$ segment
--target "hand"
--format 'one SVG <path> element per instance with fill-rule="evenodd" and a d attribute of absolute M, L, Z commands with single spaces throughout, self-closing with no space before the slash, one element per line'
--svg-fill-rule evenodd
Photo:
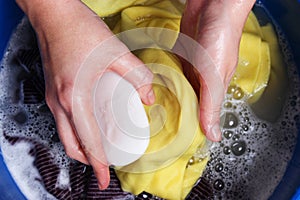
<path fill-rule="evenodd" d="M 239 44 L 242 32 L 243 26 L 252 7 L 255 0 L 245 1 L 236 0 L 228 1 L 188 0 L 181 23 L 181 32 L 189 36 L 195 40 L 206 50 L 205 54 L 200 49 L 193 53 L 194 67 L 186 61 L 182 61 L 184 73 L 192 85 L 199 96 L 200 108 L 199 115 L 200 125 L 209 140 L 214 141 L 221 141 L 220 120 L 220 109 L 229 83 L 234 73 L 237 64 L 238 56 Z"/>
<path fill-rule="evenodd" d="M 149 105 L 153 103 L 155 99 L 151 84 L 153 74 L 144 66 L 142 62 L 129 52 L 117 59 L 108 67 L 102 66 L 91 66 L 91 69 L 85 69 L 91 73 L 84 73 L 89 76 L 84 78 L 85 82 L 79 93 L 74 96 L 74 85 L 78 74 L 80 67 L 85 59 L 97 45 L 114 35 L 100 18 L 79 1 L 75 0 L 70 1 L 66 0 L 56 1 L 49 0 L 45 1 L 36 0 L 17 0 L 17 2 L 28 16 L 38 36 L 43 63 L 46 85 L 46 101 L 55 119 L 59 135 L 68 156 L 84 163 L 92 165 L 99 184 L 99 189 L 105 189 L 109 183 L 109 172 L 102 147 L 99 129 L 93 112 L 92 91 L 95 83 L 105 71 L 109 70 L 117 73 L 122 77 L 128 72 L 138 68 L 138 73 L 132 73 L 128 79 L 136 88 L 143 102 Z M 113 48 L 127 50 L 126 46 L 118 40 L 114 39 Z M 102 52 L 103 56 L 110 57 L 109 52 Z"/>

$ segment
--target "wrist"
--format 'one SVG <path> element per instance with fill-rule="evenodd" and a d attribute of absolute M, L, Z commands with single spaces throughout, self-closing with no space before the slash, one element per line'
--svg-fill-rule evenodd
<path fill-rule="evenodd" d="M 234 25 L 241 27 L 243 27 L 244 24 L 247 19 L 248 16 L 255 2 L 255 0 L 235 0 L 230 2 L 232 3 L 231 4 L 229 8 L 227 9 L 231 9 L 231 15 L 230 17 L 237 23 Z"/>
<path fill-rule="evenodd" d="M 82 4 L 80 0 L 16 0 L 16 2 L 19 6 L 24 12 L 26 14 L 34 29 L 37 31 L 41 29 L 47 29 L 47 31 L 55 26 L 57 27 L 63 25 L 62 22 L 65 24 L 77 15 L 83 12 L 82 7 L 87 7 Z"/>
<path fill-rule="evenodd" d="M 204 9 L 204 10 L 208 10 L 209 14 L 206 16 L 210 16 L 212 21 L 213 20 L 220 18 L 224 18 L 227 26 L 231 27 L 232 33 L 234 36 L 235 34 L 238 39 L 242 33 L 243 28 L 249 14 L 255 2 L 255 0 L 232 0 L 228 1 L 224 0 L 219 0 L 221 1 L 206 1 L 208 2 Z"/>
<path fill-rule="evenodd" d="M 58 41 L 72 36 L 71 33 L 75 34 L 75 31 L 79 31 L 82 26 L 86 28 L 86 24 L 92 21 L 98 20 L 98 16 L 96 19 L 94 13 L 79 0 L 16 0 L 19 5 L 23 9 L 36 33 L 41 43 L 46 42 L 51 43 L 54 41 Z"/>
<path fill-rule="evenodd" d="M 27 16 L 31 22 L 33 24 L 44 16 L 51 12 L 56 11 L 55 8 L 59 8 L 61 4 L 62 4 L 67 1 L 63 0 L 56 1 L 52 0 L 16 0 L 16 2 L 18 5 L 23 11 Z"/>

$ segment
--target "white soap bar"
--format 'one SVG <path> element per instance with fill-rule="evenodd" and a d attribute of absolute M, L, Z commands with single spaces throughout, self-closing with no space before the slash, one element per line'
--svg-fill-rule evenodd
<path fill-rule="evenodd" d="M 140 98 L 139 95 L 133 86 L 127 81 L 114 72 L 106 72 L 100 79 L 95 90 L 94 100 L 95 104 L 95 113 L 100 130 L 101 130 L 102 142 L 108 163 L 115 166 L 125 166 L 139 159 L 145 152 L 148 146 L 150 138 L 150 129 L 147 116 Z"/>

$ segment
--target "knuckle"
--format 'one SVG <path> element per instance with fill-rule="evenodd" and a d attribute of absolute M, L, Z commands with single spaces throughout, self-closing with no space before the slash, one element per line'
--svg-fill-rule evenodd
<path fill-rule="evenodd" d="M 71 111 L 72 106 L 72 102 L 73 84 L 71 83 L 65 83 L 58 87 L 57 94 L 57 99 L 62 108 L 68 113 L 72 112 Z"/>
<path fill-rule="evenodd" d="M 54 99 L 53 94 L 47 91 L 45 93 L 45 100 L 48 106 L 51 110 L 53 110 L 55 102 L 55 97 Z"/>
<path fill-rule="evenodd" d="M 147 72 L 145 73 L 147 78 L 149 82 L 153 82 L 152 81 L 154 77 L 153 73 L 147 68 Z"/>
<path fill-rule="evenodd" d="M 75 153 L 74 149 L 73 149 L 68 146 L 64 146 L 65 152 L 67 156 L 71 158 L 76 160 L 77 157 Z"/>
<path fill-rule="evenodd" d="M 152 83 L 154 75 L 153 74 L 149 69 L 145 67 L 143 71 L 143 76 L 140 78 L 142 78 L 141 81 L 144 85 L 147 85 Z"/>
<path fill-rule="evenodd" d="M 61 107 L 67 114 L 70 114 L 71 113 L 72 101 L 72 96 L 73 86 L 72 82 L 65 82 L 60 85 L 56 86 L 55 88 L 51 87 L 46 88 L 45 94 L 45 98 L 46 102 L 50 109 L 52 111 L 56 110 L 57 106 Z"/>
<path fill-rule="evenodd" d="M 83 145 L 80 147 L 82 148 L 84 152 L 87 157 L 93 159 L 94 158 L 93 153 L 94 155 L 95 150 L 91 149 L 89 146 Z"/>
<path fill-rule="evenodd" d="M 77 160 L 81 162 L 82 160 L 82 158 L 79 152 L 79 148 L 81 147 L 76 146 L 64 145 L 64 149 L 67 156 L 75 160 Z"/>

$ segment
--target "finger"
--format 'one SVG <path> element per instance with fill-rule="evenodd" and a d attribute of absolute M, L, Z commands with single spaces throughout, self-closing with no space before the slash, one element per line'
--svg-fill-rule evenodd
<path fill-rule="evenodd" d="M 73 128 L 63 110 L 59 110 L 61 111 L 56 111 L 54 114 L 55 119 L 57 128 L 59 135 L 61 141 L 64 146 L 66 154 L 73 159 L 77 160 L 85 164 L 89 165 L 89 163 L 83 151 L 77 138 Z"/>
<path fill-rule="evenodd" d="M 105 189 L 109 186 L 110 180 L 110 176 L 109 169 L 107 165 L 102 163 L 103 162 L 99 162 L 97 158 L 93 158 L 93 155 L 90 155 L 89 157 L 91 164 L 93 168 L 93 170 L 98 182 L 98 186 L 100 190 L 104 190 Z"/>
<path fill-rule="evenodd" d="M 101 134 L 96 120 L 94 116 L 93 107 L 92 100 L 91 102 L 91 97 L 87 96 L 81 97 L 75 92 L 74 100 L 72 110 L 73 108 L 73 120 L 76 131 L 82 147 L 87 158 L 89 162 L 92 166 L 96 176 L 98 183 L 100 189 L 104 189 L 108 187 L 110 179 L 109 174 L 108 164 L 106 160 L 105 152 L 104 152 L 101 140 Z"/>
<path fill-rule="evenodd" d="M 200 114 L 199 112 L 200 124 L 202 129 L 206 135 L 207 138 L 212 141 L 221 141 L 220 120 L 220 113 L 221 105 L 223 101 L 225 93 L 224 88 L 226 88 L 221 86 L 223 85 L 215 84 L 210 80 L 206 80 L 200 79 L 201 84 L 200 93 Z"/>
<path fill-rule="evenodd" d="M 130 82 L 136 89 L 140 96 L 144 104 L 149 105 L 153 104 L 155 100 L 155 96 L 152 87 L 153 74 L 152 73 L 144 64 L 144 63 L 135 56 L 132 53 L 128 52 L 117 60 L 111 65 L 111 70 L 112 70 L 120 75 Z"/>

